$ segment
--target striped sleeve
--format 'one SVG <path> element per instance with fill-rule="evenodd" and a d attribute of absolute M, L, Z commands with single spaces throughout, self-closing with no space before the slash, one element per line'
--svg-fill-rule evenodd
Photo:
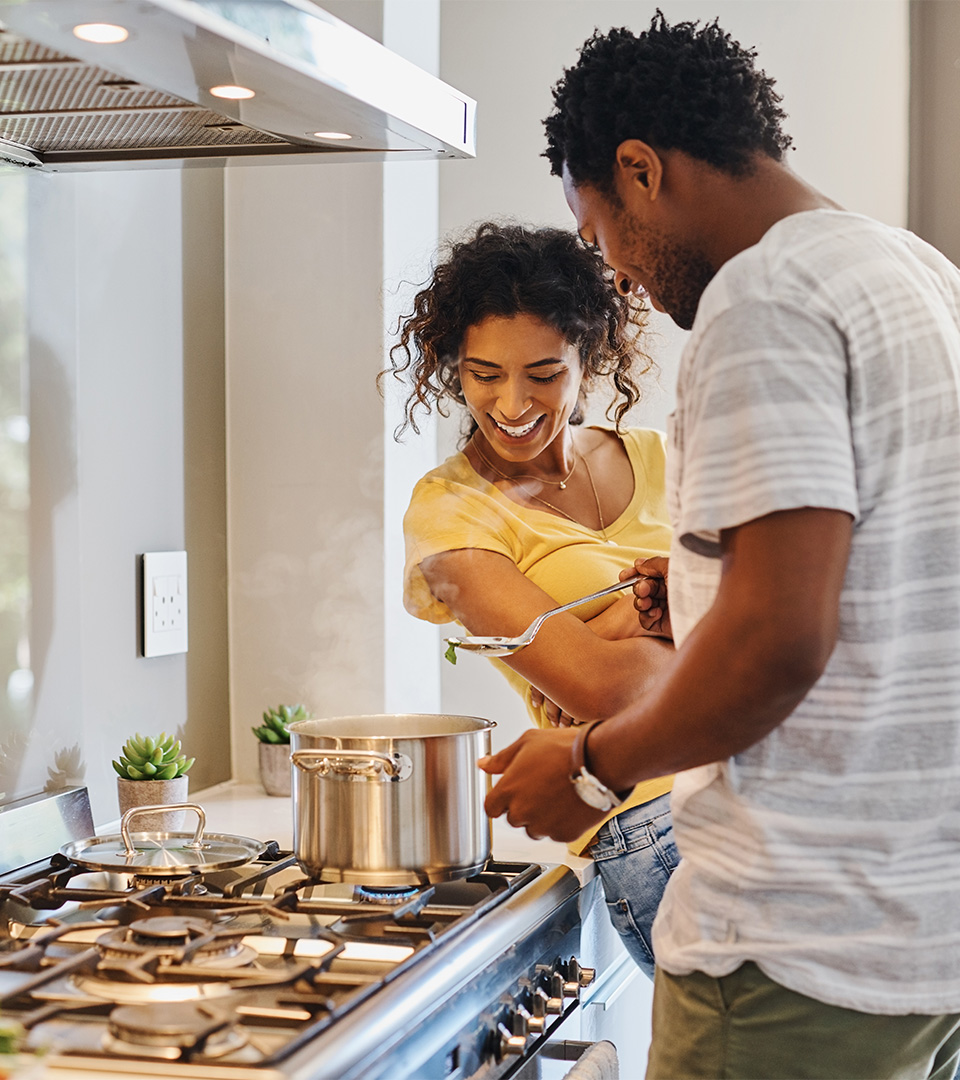
<path fill-rule="evenodd" d="M 677 527 L 681 544 L 700 555 L 719 556 L 719 532 L 777 511 L 809 507 L 841 510 L 859 518 L 855 465 L 847 406 L 847 368 L 843 338 L 836 327 L 822 318 L 786 304 L 754 300 L 725 309 L 704 329 L 685 391 L 685 432 L 675 431 L 674 438 L 682 443 L 684 465 L 682 513 Z"/>

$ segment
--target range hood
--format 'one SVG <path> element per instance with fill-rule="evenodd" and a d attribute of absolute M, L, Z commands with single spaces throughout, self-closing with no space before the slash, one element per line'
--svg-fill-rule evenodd
<path fill-rule="evenodd" d="M 307 0 L 0 0 L 0 161 L 60 172 L 194 161 L 211 162 L 427 159 L 475 156 L 475 102 Z"/>

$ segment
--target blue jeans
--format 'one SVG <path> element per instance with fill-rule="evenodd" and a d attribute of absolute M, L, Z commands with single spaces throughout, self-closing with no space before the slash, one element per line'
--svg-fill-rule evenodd
<path fill-rule="evenodd" d="M 602 826 L 595 842 L 587 851 L 595 861 L 603 886 L 609 915 L 628 952 L 646 974 L 653 980 L 655 966 L 651 940 L 651 928 L 665 887 L 680 858 L 673 839 L 669 792 L 645 803 L 622 812 Z"/>

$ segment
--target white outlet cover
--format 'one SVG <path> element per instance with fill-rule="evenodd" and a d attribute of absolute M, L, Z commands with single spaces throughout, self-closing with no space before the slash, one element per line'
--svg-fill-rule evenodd
<path fill-rule="evenodd" d="M 188 644 L 187 621 L 187 553 L 183 551 L 172 552 L 146 553 L 142 556 L 143 574 L 143 619 L 142 636 L 144 657 L 150 657 L 187 652 Z"/>

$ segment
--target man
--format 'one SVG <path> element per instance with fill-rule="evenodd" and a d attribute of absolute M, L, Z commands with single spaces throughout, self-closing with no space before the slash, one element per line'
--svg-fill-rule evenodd
<path fill-rule="evenodd" d="M 682 861 L 665 893 L 654 931 L 657 971 L 649 1077 L 953 1077 L 960 1046 L 960 271 L 913 235 L 842 210 L 788 170 L 779 97 L 753 57 L 715 24 L 668 24 L 659 12 L 647 32 L 594 35 L 554 91 L 555 111 L 547 120 L 548 156 L 586 243 L 599 245 L 621 291 L 641 291 L 691 333 L 682 358 L 668 453 L 673 524 L 669 608 L 677 654 L 659 686 L 626 711 L 595 726 L 529 733 L 483 765 L 501 778 L 486 801 L 488 810 L 535 835 L 574 838 L 638 780 L 678 771 L 672 809 Z M 636 587 L 646 621 L 661 615 L 664 580 Z"/>

